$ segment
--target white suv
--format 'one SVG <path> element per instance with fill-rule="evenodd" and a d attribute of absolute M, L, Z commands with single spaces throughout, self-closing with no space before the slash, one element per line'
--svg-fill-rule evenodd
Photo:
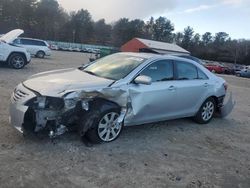
<path fill-rule="evenodd" d="M 25 48 L 20 47 L 13 44 L 12 43 L 17 37 L 21 35 L 24 31 L 19 29 L 15 29 L 17 30 L 13 30 L 6 34 L 1 36 L 0 39 L 0 62 L 4 62 L 6 63 L 13 68 L 17 69 L 21 69 L 22 68 L 31 61 L 31 59 L 30 55 Z"/>
<path fill-rule="evenodd" d="M 49 44 L 45 41 L 37 39 L 25 38 L 16 38 L 18 39 L 14 40 L 14 44 L 15 44 L 22 47 L 26 48 L 27 51 L 33 56 L 40 58 L 44 58 L 46 56 L 50 56 L 51 54 L 51 50 Z"/>

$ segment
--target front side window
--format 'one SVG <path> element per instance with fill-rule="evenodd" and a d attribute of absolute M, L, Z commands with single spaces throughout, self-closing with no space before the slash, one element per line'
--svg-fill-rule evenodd
<path fill-rule="evenodd" d="M 150 64 L 146 69 L 142 71 L 141 75 L 143 75 L 148 76 L 152 78 L 152 82 L 156 82 L 172 80 L 174 79 L 173 64 L 174 63 L 170 60 L 163 60 Z"/>
<path fill-rule="evenodd" d="M 191 80 L 198 79 L 198 75 L 197 68 L 193 65 L 189 63 L 178 61 L 176 63 L 177 79 L 178 80 Z"/>
<path fill-rule="evenodd" d="M 207 80 L 208 78 L 206 74 L 198 68 L 198 78 L 202 80 Z"/>
<path fill-rule="evenodd" d="M 20 44 L 20 39 L 16 39 L 12 42 L 15 44 Z"/>

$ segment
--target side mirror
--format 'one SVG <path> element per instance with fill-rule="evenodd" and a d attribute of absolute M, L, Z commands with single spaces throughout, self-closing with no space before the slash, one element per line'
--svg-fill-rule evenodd
<path fill-rule="evenodd" d="M 152 78 L 149 77 L 144 75 L 141 75 L 137 77 L 134 81 L 137 85 L 138 84 L 151 85 L 152 81 Z"/>

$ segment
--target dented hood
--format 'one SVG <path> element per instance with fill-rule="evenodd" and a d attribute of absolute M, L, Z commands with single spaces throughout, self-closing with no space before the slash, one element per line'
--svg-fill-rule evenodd
<path fill-rule="evenodd" d="M 0 38 L 2 40 L 6 42 L 6 43 L 10 43 L 12 42 L 18 37 L 22 34 L 24 33 L 24 31 L 20 29 L 17 29 L 13 30 L 7 33 Z"/>
<path fill-rule="evenodd" d="M 22 84 L 26 85 L 25 86 L 33 90 L 38 92 L 42 95 L 49 96 L 60 96 L 67 91 L 77 90 L 92 89 L 96 89 L 100 88 L 107 87 L 115 81 L 103 78 L 88 74 L 81 70 L 77 69 L 62 69 L 64 70 L 51 71 L 38 74 L 32 76 Z"/>

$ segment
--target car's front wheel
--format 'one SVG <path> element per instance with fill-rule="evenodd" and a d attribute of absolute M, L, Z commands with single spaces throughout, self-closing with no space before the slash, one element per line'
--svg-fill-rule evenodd
<path fill-rule="evenodd" d="M 201 124 L 205 124 L 209 123 L 212 119 L 215 113 L 216 108 L 215 101 L 213 98 L 208 98 L 202 105 L 199 110 L 195 117 L 194 118 L 196 122 Z"/>
<path fill-rule="evenodd" d="M 17 53 L 13 53 L 9 58 L 8 62 L 9 66 L 10 66 L 15 69 L 21 69 L 25 66 L 26 62 L 26 60 L 24 56 L 24 55 Z"/>
<path fill-rule="evenodd" d="M 98 116 L 95 114 L 90 113 L 87 117 L 88 119 L 92 119 L 92 123 L 91 128 L 87 131 L 85 135 L 90 142 L 94 143 L 111 142 L 118 138 L 122 131 L 123 125 L 123 123 L 118 122 L 119 116 L 120 116 L 120 112 L 117 109 L 113 108 L 115 109 L 110 109 L 103 112 L 99 115 Z M 83 126 L 81 129 L 84 128 Z"/>

